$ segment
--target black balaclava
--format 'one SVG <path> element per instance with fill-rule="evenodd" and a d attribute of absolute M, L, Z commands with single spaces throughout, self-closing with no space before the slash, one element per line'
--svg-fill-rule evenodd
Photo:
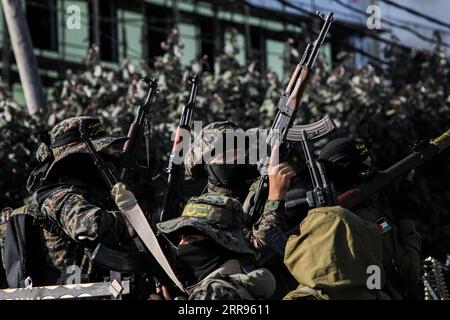
<path fill-rule="evenodd" d="M 54 166 L 52 171 L 48 175 L 47 180 L 51 182 L 59 181 L 60 177 L 64 177 L 81 181 L 90 186 L 97 188 L 102 187 L 106 187 L 104 180 L 98 168 L 94 164 L 90 155 L 82 153 L 78 153 L 69 155 L 57 162 Z"/>
<path fill-rule="evenodd" d="M 259 173 L 256 166 L 237 164 L 208 164 L 205 166 L 207 173 L 209 183 L 216 187 L 228 189 L 233 197 L 235 197 L 242 201 L 244 200 L 248 193 L 249 188 L 253 181 L 258 177 Z"/>
<path fill-rule="evenodd" d="M 369 156 L 369 152 L 364 144 L 354 139 L 348 138 L 338 138 L 328 143 L 322 150 L 319 156 L 318 160 L 324 164 L 328 177 L 334 184 L 337 190 L 344 191 L 362 182 L 365 174 L 367 174 L 370 169 L 364 162 Z"/>
<path fill-rule="evenodd" d="M 292 227 L 296 226 L 305 218 L 307 214 L 310 209 L 309 205 L 305 201 L 305 204 L 299 206 L 292 210 L 286 210 L 285 215 L 287 224 Z M 307 190 L 301 187 L 295 187 L 287 192 L 285 196 L 285 200 L 286 202 L 294 200 L 302 199 L 306 199 Z"/>
<path fill-rule="evenodd" d="M 235 174 L 238 165 L 232 164 L 207 164 L 206 169 L 208 176 L 208 182 L 215 186 L 224 188 L 231 189 L 236 185 L 236 179 Z"/>
<path fill-rule="evenodd" d="M 181 270 L 183 277 L 189 286 L 197 283 L 209 274 L 220 267 L 225 262 L 231 258 L 231 252 L 216 243 L 210 239 L 205 239 L 182 245 L 179 245 L 177 249 L 177 256 L 181 263 L 179 267 L 183 269 Z"/>

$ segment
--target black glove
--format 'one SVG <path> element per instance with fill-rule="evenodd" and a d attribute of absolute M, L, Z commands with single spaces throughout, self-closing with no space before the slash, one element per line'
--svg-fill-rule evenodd
<path fill-rule="evenodd" d="M 422 205 L 420 200 L 415 190 L 413 181 L 411 181 L 403 178 L 396 183 L 389 198 L 394 217 L 395 220 L 406 219 L 413 219 L 417 218 L 421 215 L 422 209 Z"/>

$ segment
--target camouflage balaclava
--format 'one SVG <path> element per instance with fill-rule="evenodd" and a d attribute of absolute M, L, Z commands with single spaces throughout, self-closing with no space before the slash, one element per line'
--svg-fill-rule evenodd
<path fill-rule="evenodd" d="M 185 160 L 185 166 L 188 174 L 194 179 L 203 178 L 208 178 L 208 183 L 209 191 L 214 191 L 218 189 L 224 190 L 228 190 L 235 196 L 239 196 L 242 192 L 247 192 L 250 185 L 247 180 L 256 178 L 258 175 L 256 165 L 250 165 L 248 159 L 249 139 L 244 131 L 238 127 L 235 123 L 228 121 L 211 123 L 202 130 L 188 151 Z"/>

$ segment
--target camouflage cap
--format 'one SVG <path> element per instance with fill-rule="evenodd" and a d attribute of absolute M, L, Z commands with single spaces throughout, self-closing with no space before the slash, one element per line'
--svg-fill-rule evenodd
<path fill-rule="evenodd" d="M 89 153 L 87 148 L 81 138 L 80 131 L 80 127 L 84 127 L 89 134 L 93 145 L 97 151 L 101 151 L 115 143 L 123 143 L 129 138 L 125 137 L 117 137 L 109 136 L 97 117 L 82 116 L 84 117 L 75 117 L 63 120 L 52 128 L 49 134 L 50 138 L 49 145 L 53 158 L 53 161 L 43 179 L 46 178 L 56 163 L 68 156 L 72 154 Z M 42 150 L 39 148 L 36 155 L 37 158 L 41 157 Z"/>
<path fill-rule="evenodd" d="M 216 193 L 208 193 L 199 197 L 192 197 L 184 209 L 181 217 L 163 222 L 157 224 L 157 228 L 162 232 L 169 235 L 178 233 L 187 228 L 192 228 L 204 234 L 213 240 L 218 244 L 233 252 L 251 255 L 256 258 L 257 253 L 245 239 L 243 231 L 244 228 L 242 220 L 243 217 L 241 204 L 238 200 Z"/>
<path fill-rule="evenodd" d="M 205 157 L 209 156 L 216 146 L 221 140 L 227 132 L 233 133 L 240 127 L 231 121 L 221 121 L 219 122 L 214 122 L 208 125 L 201 130 L 199 136 L 194 141 L 188 150 L 185 157 L 184 162 L 187 173 L 194 178 L 196 178 L 207 175 L 203 166 Z"/>

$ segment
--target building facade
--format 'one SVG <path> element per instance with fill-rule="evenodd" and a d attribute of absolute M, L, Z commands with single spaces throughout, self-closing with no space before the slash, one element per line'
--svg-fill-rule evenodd
<path fill-rule="evenodd" d="M 430 45 L 400 28 L 385 24 L 383 19 L 392 20 L 401 16 L 400 23 L 407 23 L 412 16 L 403 10 L 381 3 L 382 30 L 368 30 L 366 25 L 369 14 L 365 14 L 367 7 L 379 1 L 363 0 L 292 0 L 286 1 L 264 0 L 244 0 L 240 1 L 214 0 L 205 1 L 197 0 L 22 0 L 44 86 L 49 87 L 57 79 L 62 77 L 66 68 L 80 68 L 91 44 L 95 43 L 99 46 L 101 62 L 115 68 L 125 57 L 137 64 L 142 59 L 151 60 L 162 53 L 160 45 L 172 28 L 178 27 L 181 42 L 184 46 L 182 63 L 187 65 L 201 55 L 207 55 L 211 61 L 222 51 L 224 38 L 231 27 L 237 30 L 240 49 L 239 59 L 242 64 L 249 59 L 258 59 L 261 70 L 269 68 L 282 77 L 285 69 L 282 58 L 288 37 L 297 39 L 300 49 L 304 49 L 305 27 L 316 26 L 310 13 L 318 10 L 335 12 L 336 20 L 322 52 L 331 64 L 340 50 L 355 51 L 357 64 L 362 65 L 374 59 L 381 59 L 382 44 L 394 33 L 403 44 L 422 49 Z M 17 100 L 23 101 L 20 83 L 2 14 L 1 32 L 2 54 L 2 80 L 9 83 Z M 424 1 L 415 0 L 406 2 L 417 6 L 418 10 L 430 11 L 437 16 L 445 14 L 434 6 L 418 5 Z M 419 31 L 429 36 L 434 24 L 426 22 Z M 440 31 L 445 40 L 448 35 L 441 27 Z"/>

